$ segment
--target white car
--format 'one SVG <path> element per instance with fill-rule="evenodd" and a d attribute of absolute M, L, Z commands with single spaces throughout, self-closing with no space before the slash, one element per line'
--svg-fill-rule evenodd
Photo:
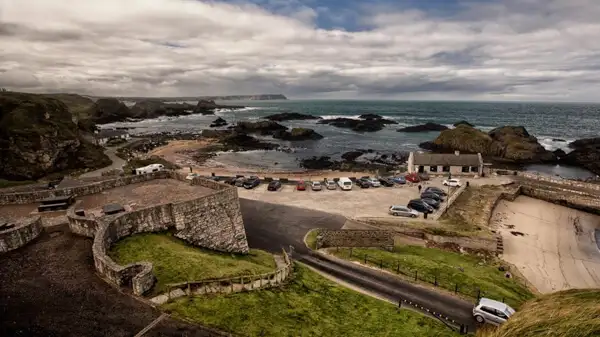
<path fill-rule="evenodd" d="M 381 187 L 381 185 L 380 181 L 376 178 L 374 178 L 370 177 L 369 179 L 368 177 L 368 180 L 371 186 L 374 187 Z"/>
<path fill-rule="evenodd" d="M 343 177 L 338 180 L 338 186 L 343 190 L 348 191 L 352 189 L 352 185 L 353 185 L 352 181 L 348 178 L 347 177 Z"/>
<path fill-rule="evenodd" d="M 461 186 L 461 183 L 459 179 L 447 179 L 449 180 L 444 180 L 443 183 L 444 186 L 459 187 Z"/>
<path fill-rule="evenodd" d="M 504 303 L 486 298 L 481 298 L 478 304 L 474 307 L 473 311 L 473 315 L 475 319 L 478 323 L 488 323 L 494 325 L 499 325 L 505 322 L 515 313 L 514 309 Z"/>
<path fill-rule="evenodd" d="M 416 211 L 405 206 L 393 205 L 389 207 L 389 214 L 396 216 L 401 216 L 415 218 L 419 216 L 419 212 Z"/>
<path fill-rule="evenodd" d="M 189 173 L 186 177 L 187 180 L 192 180 L 197 177 L 199 177 L 199 174 L 195 173 Z"/>
<path fill-rule="evenodd" d="M 314 191 L 321 191 L 322 189 L 322 184 L 318 181 L 315 181 L 311 182 L 311 189 Z"/>
<path fill-rule="evenodd" d="M 328 190 L 335 190 L 337 189 L 337 185 L 336 182 L 331 179 L 326 179 L 325 181 L 325 185 Z"/>

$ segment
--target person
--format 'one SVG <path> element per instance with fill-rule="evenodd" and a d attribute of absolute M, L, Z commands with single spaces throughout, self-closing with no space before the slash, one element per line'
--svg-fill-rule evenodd
<path fill-rule="evenodd" d="M 419 183 L 418 188 L 419 193 L 421 193 L 421 191 L 422 187 Z"/>
<path fill-rule="evenodd" d="M 193 171 L 191 165 L 189 168 L 191 174 Z"/>

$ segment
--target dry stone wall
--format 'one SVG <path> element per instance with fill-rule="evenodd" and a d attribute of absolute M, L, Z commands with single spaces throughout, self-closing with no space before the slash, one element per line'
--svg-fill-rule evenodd
<path fill-rule="evenodd" d="M 451 195 L 450 195 L 446 201 L 442 203 L 442 204 L 435 214 L 433 215 L 432 219 L 434 220 L 438 220 L 446 211 L 458 198 L 465 190 L 467 188 L 465 184 L 460 187 Z"/>
<path fill-rule="evenodd" d="M 558 178 L 545 175 L 526 172 L 518 172 L 518 176 L 520 176 L 529 179 L 536 180 L 542 182 L 546 182 L 554 184 L 563 185 L 568 188 L 569 187 L 581 188 L 586 189 L 595 190 L 600 192 L 600 184 L 587 183 L 585 182 L 571 180 Z"/>
<path fill-rule="evenodd" d="M 37 216 L 37 217 L 28 218 L 18 223 L 12 228 L 0 231 L 0 253 L 11 251 L 20 248 L 36 238 L 42 233 L 43 227 L 41 217 Z"/>
<path fill-rule="evenodd" d="M 392 248 L 394 245 L 394 233 L 390 231 L 380 230 L 340 229 L 342 230 L 322 230 L 317 237 L 317 249 L 331 247 L 373 247 Z"/>

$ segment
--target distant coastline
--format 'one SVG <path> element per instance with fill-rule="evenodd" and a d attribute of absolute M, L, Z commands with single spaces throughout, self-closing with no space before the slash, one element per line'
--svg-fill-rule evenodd
<path fill-rule="evenodd" d="M 193 96 L 171 97 L 109 97 L 93 96 L 94 99 L 107 98 L 115 98 L 121 101 L 133 102 L 148 101 L 174 102 L 179 101 L 181 102 L 190 101 L 209 100 L 214 101 L 256 101 L 279 100 L 287 100 L 288 98 L 282 94 L 258 94 L 254 95 L 235 95 L 213 96 Z"/>

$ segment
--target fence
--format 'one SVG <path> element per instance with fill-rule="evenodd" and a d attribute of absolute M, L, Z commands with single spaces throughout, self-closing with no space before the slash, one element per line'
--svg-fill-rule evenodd
<path fill-rule="evenodd" d="M 406 267 L 399 260 L 391 263 L 382 259 L 376 259 L 366 254 L 358 254 L 354 252 L 352 248 L 341 248 L 335 248 L 338 257 L 339 256 L 349 260 L 353 259 L 359 261 L 366 266 L 375 266 L 383 270 L 389 271 L 399 275 L 403 275 L 415 282 L 422 282 L 451 291 L 455 294 L 459 294 L 479 300 L 481 297 L 485 297 L 486 293 L 481 287 L 476 287 L 464 284 L 458 281 L 443 277 L 436 273 L 432 274 L 421 272 L 419 270 Z M 505 297 L 500 300 L 505 303 Z M 342 254 L 339 254 L 341 250 Z"/>

